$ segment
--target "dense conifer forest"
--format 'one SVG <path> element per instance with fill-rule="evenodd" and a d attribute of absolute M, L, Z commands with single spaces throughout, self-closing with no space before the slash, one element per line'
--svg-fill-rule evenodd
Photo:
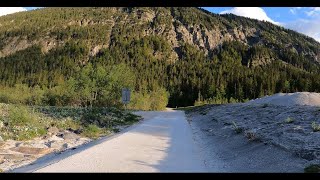
<path fill-rule="evenodd" d="M 132 100 L 128 107 L 133 109 L 158 110 L 166 107 L 187 106 L 205 103 L 219 103 L 240 102 L 280 92 L 292 92 L 303 91 L 320 92 L 320 44 L 313 39 L 298 33 L 270 23 L 232 15 L 217 15 L 198 8 L 144 8 L 44 8 L 0 17 L 0 102 L 33 105 L 68 106 L 114 106 L 121 107 L 121 88 L 126 87 L 132 89 Z"/>

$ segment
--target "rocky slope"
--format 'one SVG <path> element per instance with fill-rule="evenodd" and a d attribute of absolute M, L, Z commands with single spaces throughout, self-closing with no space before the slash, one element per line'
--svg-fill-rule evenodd
<path fill-rule="evenodd" d="M 63 45 L 71 39 L 80 39 L 85 41 L 89 47 L 88 56 L 94 56 L 103 48 L 107 48 L 114 43 L 113 35 L 118 34 L 123 36 L 123 38 L 141 37 L 154 35 L 164 38 L 171 46 L 172 51 L 171 58 L 178 59 L 180 43 L 182 42 L 194 45 L 207 54 L 211 54 L 220 50 L 223 42 L 230 41 L 237 41 L 251 46 L 257 44 L 271 48 L 279 52 L 282 46 L 295 53 L 309 56 L 310 60 L 318 61 L 320 56 L 319 43 L 308 37 L 272 24 L 267 22 L 263 22 L 233 15 L 217 15 L 198 8 L 152 8 L 142 7 L 140 8 L 47 8 L 8 15 L 0 18 L 0 37 L 1 41 L 0 52 L 0 57 L 4 57 L 27 48 L 34 45 L 40 45 L 44 53 Z M 93 32 L 99 32 L 95 36 Z"/>

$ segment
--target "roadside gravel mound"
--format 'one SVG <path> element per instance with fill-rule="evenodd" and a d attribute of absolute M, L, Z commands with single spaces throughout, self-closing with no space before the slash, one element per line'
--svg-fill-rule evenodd
<path fill-rule="evenodd" d="M 252 100 L 246 103 L 248 104 L 270 104 L 284 106 L 304 105 L 311 106 L 320 106 L 320 93 L 306 92 L 299 92 L 295 93 L 279 93 L 271 96 L 267 96 L 253 100 Z"/>

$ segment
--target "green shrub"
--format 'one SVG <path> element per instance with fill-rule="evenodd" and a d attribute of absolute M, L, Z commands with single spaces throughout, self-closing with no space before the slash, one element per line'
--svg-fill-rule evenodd
<path fill-rule="evenodd" d="M 132 95 L 131 101 L 128 106 L 129 109 L 142 110 L 165 110 L 166 106 L 167 106 L 169 97 L 169 93 L 163 88 L 157 88 L 157 89 L 150 92 L 149 93 L 133 92 Z"/>
<path fill-rule="evenodd" d="M 240 133 L 243 132 L 243 129 L 237 126 L 237 125 L 234 121 L 232 122 L 233 128 L 238 135 Z"/>
<path fill-rule="evenodd" d="M 130 123 L 139 121 L 141 118 L 140 116 L 130 113 L 129 113 L 127 114 L 126 114 L 124 118 L 126 120 L 124 121 Z"/>
<path fill-rule="evenodd" d="M 21 127 L 15 132 L 15 136 L 14 139 L 17 140 L 21 141 L 24 140 L 28 140 L 32 139 L 36 137 L 40 137 L 46 134 L 47 132 L 47 131 L 44 127 L 40 127 L 24 126 L 26 127 Z"/>
<path fill-rule="evenodd" d="M 34 124 L 36 121 L 36 117 L 31 113 L 27 107 L 20 105 L 11 105 L 9 109 L 9 117 L 7 117 L 11 120 L 7 122 L 12 126 L 21 126 L 30 124 Z"/>
<path fill-rule="evenodd" d="M 89 125 L 88 126 L 84 128 L 84 130 L 81 134 L 87 137 L 95 139 L 101 136 L 101 135 L 105 135 L 103 134 L 107 131 L 100 128 L 96 125 L 95 124 L 91 124 Z"/>
<path fill-rule="evenodd" d="M 79 121 L 74 120 L 70 118 L 65 118 L 67 119 L 57 120 L 53 121 L 51 124 L 51 126 L 55 126 L 59 129 L 63 129 L 65 130 L 70 128 L 76 130 L 76 129 L 80 129 L 81 127 L 81 125 Z"/>
<path fill-rule="evenodd" d="M 311 164 L 313 165 L 310 165 L 305 168 L 304 167 L 304 172 L 307 173 L 320 173 L 320 165 L 316 164 Z"/>
<path fill-rule="evenodd" d="M 311 125 L 313 132 L 317 132 L 320 131 L 320 125 L 318 124 L 314 121 L 313 121 Z"/>
<path fill-rule="evenodd" d="M 289 117 L 287 118 L 286 118 L 284 122 L 290 124 L 288 123 L 293 123 L 294 121 L 294 119 Z"/>
<path fill-rule="evenodd" d="M 35 113 L 29 108 L 25 106 L 19 105 L 8 105 L 7 109 L 2 108 L 2 111 L 7 111 L 5 114 L 1 115 L 1 117 L 2 121 L 5 126 L 1 132 L 1 136 L 5 139 L 24 140 L 28 140 L 37 137 L 45 135 L 47 131 L 46 132 L 47 121 L 43 120 Z"/>

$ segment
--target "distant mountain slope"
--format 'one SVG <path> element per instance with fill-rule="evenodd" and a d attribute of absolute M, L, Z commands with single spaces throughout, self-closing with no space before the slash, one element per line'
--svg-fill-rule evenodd
<path fill-rule="evenodd" d="M 100 8 L 44 8 L 0 17 L 0 81 L 2 85 L 9 86 L 19 83 L 24 83 L 31 87 L 36 85 L 45 86 L 50 88 L 64 83 L 69 77 L 73 76 L 77 68 L 85 66 L 89 62 L 105 66 L 115 64 L 124 63 L 134 70 L 139 78 L 136 79 L 135 91 L 143 91 L 147 92 L 159 86 L 168 89 L 170 96 L 169 106 L 192 105 L 196 100 L 223 101 L 240 101 L 282 91 L 320 91 L 319 80 L 320 44 L 313 39 L 288 29 L 269 23 L 228 14 L 224 15 L 217 15 L 198 8 L 150 8 L 146 7 L 136 8 Z"/>

